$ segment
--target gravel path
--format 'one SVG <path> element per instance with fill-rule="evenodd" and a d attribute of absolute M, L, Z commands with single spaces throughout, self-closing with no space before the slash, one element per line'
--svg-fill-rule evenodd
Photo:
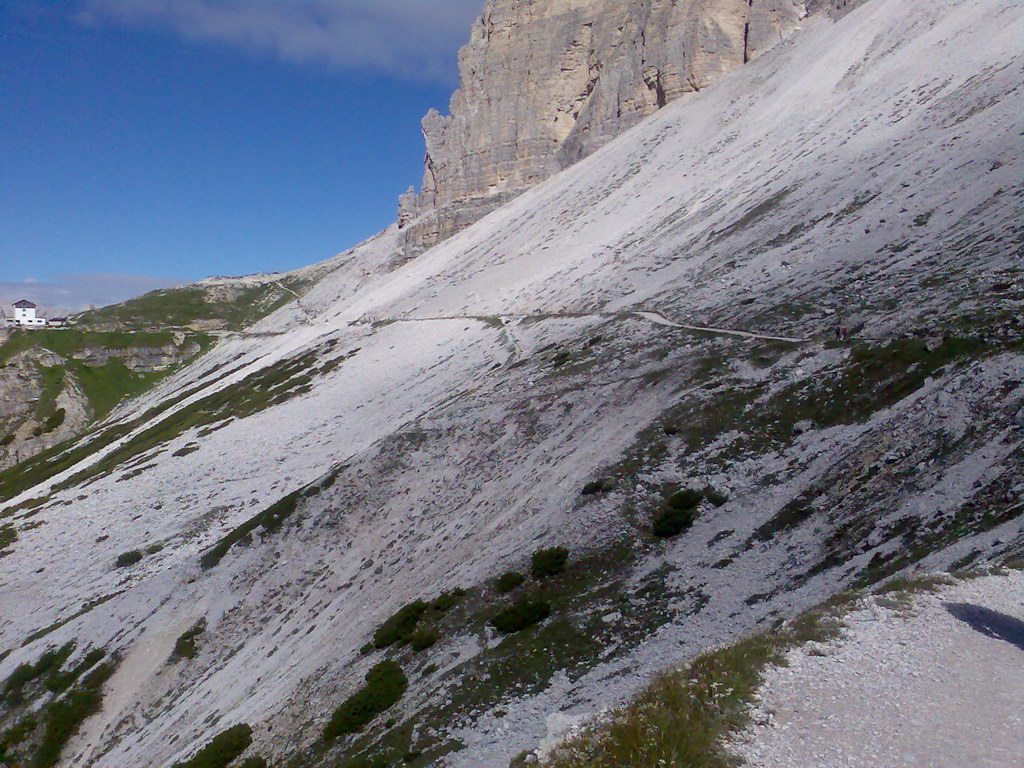
<path fill-rule="evenodd" d="M 769 669 L 753 718 L 754 724 L 730 746 L 753 767 L 770 768 L 1017 768 L 1024 766 L 1024 573 L 1018 571 L 1002 576 L 988 576 L 943 588 L 939 593 L 914 596 L 913 608 L 900 610 L 881 607 L 875 602 L 851 615 L 845 638 L 826 646 L 812 644 L 789 654 L 789 667 Z"/>

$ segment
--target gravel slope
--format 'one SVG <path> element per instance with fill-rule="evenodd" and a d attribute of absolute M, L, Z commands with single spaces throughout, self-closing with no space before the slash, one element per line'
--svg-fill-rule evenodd
<path fill-rule="evenodd" d="M 910 610 L 881 607 L 878 598 L 849 617 L 849 630 L 841 641 L 827 646 L 813 645 L 791 652 L 788 666 L 769 670 L 754 717 L 755 724 L 736 741 L 733 749 L 751 765 L 760 768 L 863 768 L 870 765 L 891 768 L 1013 768 L 1024 763 L 1024 572 L 958 583 L 935 594 L 917 595 Z"/>

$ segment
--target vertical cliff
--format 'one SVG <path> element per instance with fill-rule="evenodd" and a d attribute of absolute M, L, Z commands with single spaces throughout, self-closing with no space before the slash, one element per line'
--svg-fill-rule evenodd
<path fill-rule="evenodd" d="M 584 157 L 669 102 L 689 92 L 698 91 L 788 37 L 808 12 L 843 10 L 861 0 L 499 0 L 489 0 L 459 57 L 461 88 L 453 95 L 447 117 L 433 110 L 422 120 L 427 152 L 421 194 L 410 190 L 399 201 L 399 218 L 407 255 L 413 255 L 459 231 L 535 184 Z"/>

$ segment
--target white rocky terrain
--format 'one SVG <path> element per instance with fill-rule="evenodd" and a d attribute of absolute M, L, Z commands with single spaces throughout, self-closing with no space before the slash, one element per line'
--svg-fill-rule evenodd
<path fill-rule="evenodd" d="M 680 97 L 581 161 L 410 261 L 397 226 L 305 273 L 300 296 L 124 407 L 78 441 L 0 474 L 0 679 L 73 640 L 70 665 L 101 648 L 117 663 L 98 710 L 64 749 L 61 764 L 72 766 L 171 766 L 235 723 L 252 725 L 251 751 L 278 765 L 398 764 L 501 768 L 545 737 L 550 715 L 583 716 L 624 701 L 653 672 L 817 603 L 849 584 L 868 584 L 909 568 L 960 567 L 1010 558 L 1024 545 L 1024 351 L 1022 347 L 1022 6 L 1015 0 L 872 0 L 841 17 L 810 15 L 789 38 L 708 88 Z M 322 741 L 330 715 L 385 657 L 400 663 L 409 683 L 399 702 L 356 735 Z M 457 588 L 468 590 L 453 609 L 432 619 L 440 639 L 428 650 L 363 648 L 398 608 Z M 529 571 L 531 552 L 556 545 L 570 550 L 566 573 L 502 597 L 492 587 L 506 570 Z M 652 537 L 652 518 L 679 487 L 705 491 L 692 527 L 671 537 Z M 553 615 L 532 629 L 502 637 L 488 621 L 521 593 L 547 603 Z M 25 703 L 1 708 L 6 728 L 52 695 L 29 686 Z M 192 657 L 171 658 L 178 638 L 202 621 Z M 849 343 L 832 339 L 837 324 L 854 331 Z M 118 556 L 137 551 L 142 560 L 115 568 Z"/>
<path fill-rule="evenodd" d="M 886 597 L 877 597 L 845 618 L 848 630 L 838 642 L 798 649 L 788 654 L 786 665 L 768 670 L 753 717 L 758 723 L 738 736 L 733 748 L 748 764 L 762 768 L 809 768 L 825 765 L 837 768 L 858 768 L 865 765 L 1002 768 L 1019 765 L 1024 753 L 1024 608 L 1024 574 L 1019 572 L 984 577 L 885 606 Z"/>

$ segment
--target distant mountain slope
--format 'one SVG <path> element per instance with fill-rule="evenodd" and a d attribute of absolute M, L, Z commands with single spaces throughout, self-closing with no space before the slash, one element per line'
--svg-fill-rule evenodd
<path fill-rule="evenodd" d="M 1022 549 L 1024 530 L 1018 492 L 1024 478 L 1021 88 L 1021 6 L 1012 0 L 872 0 L 837 21 L 816 16 L 794 37 L 707 90 L 667 107 L 587 158 L 415 260 L 405 260 L 397 227 L 318 267 L 303 294 L 134 400 L 68 449 L 0 475 L 0 676 L 18 683 L 0 708 L 0 727 L 12 728 L 63 685 L 98 710 L 65 745 L 63 765 L 173 766 L 213 739 L 276 764 L 501 767 L 539 743 L 551 713 L 586 714 L 628 698 L 649 674 L 821 601 L 846 585 L 871 583 L 915 565 L 932 568 L 998 561 Z M 45 709 L 11 750 L 24 757 L 48 748 L 54 709 Z"/>

